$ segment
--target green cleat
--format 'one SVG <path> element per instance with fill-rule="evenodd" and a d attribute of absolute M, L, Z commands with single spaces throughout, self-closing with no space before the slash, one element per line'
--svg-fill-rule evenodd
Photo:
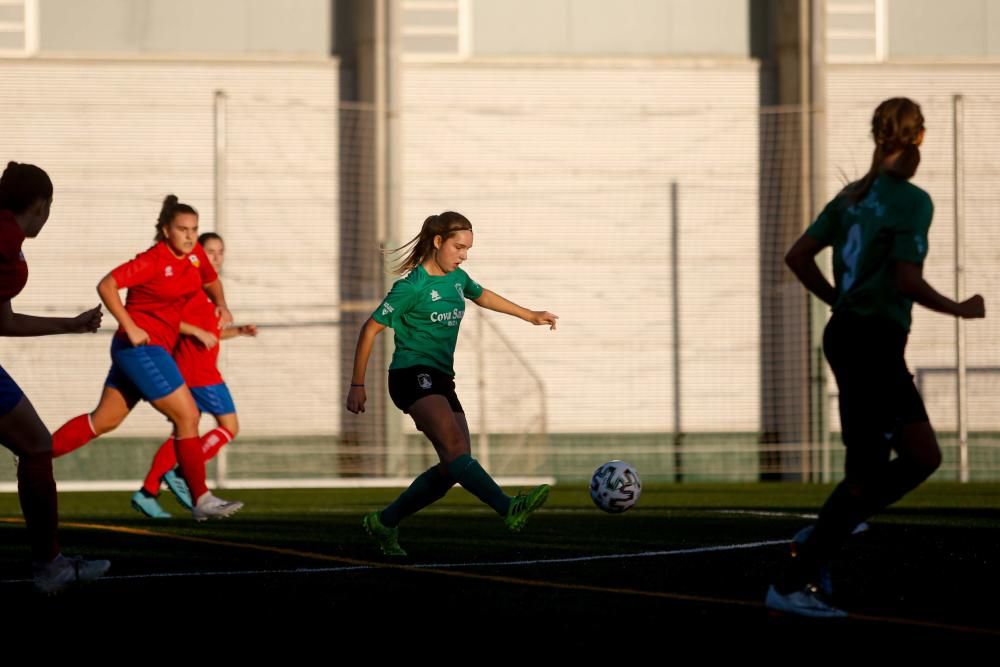
<path fill-rule="evenodd" d="M 542 506 L 546 501 L 551 488 L 545 484 L 536 487 L 526 494 L 519 494 L 512 499 L 506 516 L 504 520 L 505 524 L 511 531 L 518 532 L 524 527 L 530 514 Z"/>
<path fill-rule="evenodd" d="M 398 527 L 385 527 L 380 520 L 378 510 L 365 515 L 362 520 L 362 524 L 367 534 L 373 538 L 378 544 L 383 554 L 390 556 L 403 557 L 407 555 L 406 551 L 398 544 Z"/>

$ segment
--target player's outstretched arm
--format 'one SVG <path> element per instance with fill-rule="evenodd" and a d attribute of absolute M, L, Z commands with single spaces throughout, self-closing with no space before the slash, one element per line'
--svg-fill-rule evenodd
<path fill-rule="evenodd" d="M 96 332 L 100 327 L 102 316 L 101 306 L 96 307 L 71 318 L 34 316 L 13 312 L 10 300 L 4 300 L 0 305 L 0 335 L 14 337 L 26 337 L 73 333 Z"/>
<path fill-rule="evenodd" d="M 479 306 L 497 312 L 517 317 L 535 325 L 549 325 L 551 330 L 556 330 L 558 316 L 547 311 L 532 311 L 518 305 L 489 290 L 484 289 L 482 295 L 473 301 Z"/>

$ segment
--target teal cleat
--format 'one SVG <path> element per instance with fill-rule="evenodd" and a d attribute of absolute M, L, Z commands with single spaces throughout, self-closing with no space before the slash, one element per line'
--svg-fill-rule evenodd
<path fill-rule="evenodd" d="M 164 481 L 180 505 L 189 511 L 193 509 L 193 503 L 189 487 L 184 479 L 174 470 L 170 470 L 163 476 L 162 481 Z"/>
<path fill-rule="evenodd" d="M 171 514 L 165 511 L 159 504 L 157 498 L 146 496 L 141 490 L 134 493 L 131 500 L 131 506 L 136 510 L 150 518 L 157 519 L 167 519 L 171 517 Z"/>

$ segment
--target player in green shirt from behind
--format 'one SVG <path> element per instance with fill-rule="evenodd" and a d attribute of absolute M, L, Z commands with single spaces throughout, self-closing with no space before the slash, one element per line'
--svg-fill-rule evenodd
<path fill-rule="evenodd" d="M 823 349 L 838 384 L 842 435 L 846 449 L 845 476 L 821 509 L 817 523 L 801 531 L 793 540 L 789 560 L 779 581 L 768 590 L 765 602 L 770 609 L 810 617 L 841 617 L 847 614 L 831 604 L 830 559 L 861 522 L 895 502 L 928 478 L 941 464 L 941 452 L 923 404 L 904 359 L 913 303 L 961 318 L 984 318 L 985 302 L 979 294 L 959 303 L 938 293 L 922 277 L 933 207 L 929 194 L 908 181 L 916 173 L 925 132 L 923 115 L 918 104 L 906 98 L 892 98 L 878 105 L 871 122 L 875 146 L 871 168 L 864 178 L 846 186 L 786 254 L 786 262 L 805 287 L 833 308 L 824 334 Z M 816 264 L 815 256 L 828 245 L 833 247 L 835 286 L 829 283 Z"/>

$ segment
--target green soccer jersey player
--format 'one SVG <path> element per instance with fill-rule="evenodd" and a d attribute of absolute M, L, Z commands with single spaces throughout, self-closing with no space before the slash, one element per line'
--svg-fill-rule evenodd
<path fill-rule="evenodd" d="M 872 164 L 865 177 L 844 187 L 787 253 L 786 262 L 806 288 L 833 308 L 824 334 L 823 349 L 838 384 L 843 443 L 846 447 L 845 476 L 821 509 L 817 523 L 800 531 L 793 539 L 788 563 L 778 581 L 767 591 L 766 605 L 773 610 L 811 617 L 841 617 L 847 614 L 831 604 L 832 586 L 827 563 L 860 523 L 906 495 L 939 467 L 942 455 L 925 409 L 903 357 L 914 303 L 961 318 L 982 318 L 985 314 L 984 300 L 979 294 L 959 303 L 938 293 L 923 278 L 933 206 L 928 194 L 910 182 L 920 162 L 920 146 L 925 136 L 924 119 L 919 105 L 906 98 L 892 98 L 877 106 L 871 124 L 875 145 Z M 814 257 L 827 245 L 833 248 L 835 285 L 830 284 L 819 269 Z"/>
<path fill-rule="evenodd" d="M 426 218 L 419 234 L 397 251 L 408 250 L 396 271 L 407 275 L 399 279 L 363 327 L 357 344 L 352 381 L 346 404 L 348 410 L 356 414 L 366 411 L 365 379 L 367 364 L 377 335 L 389 326 L 395 331 L 395 349 L 389 369 L 389 395 L 398 408 L 412 417 L 417 428 L 431 440 L 440 462 L 417 477 L 403 493 L 385 509 L 364 515 L 363 526 L 387 556 L 406 556 L 398 541 L 398 526 L 401 520 L 443 497 L 456 482 L 497 512 L 510 530 L 519 531 L 531 513 L 545 502 L 550 488 L 543 484 L 524 494 L 508 497 L 471 454 L 471 439 L 465 413 L 455 391 L 453 360 L 459 330 L 468 298 L 481 307 L 520 318 L 535 325 L 549 325 L 554 331 L 558 317 L 550 312 L 527 310 L 476 284 L 461 267 L 474 243 L 471 223 L 459 213 L 447 212 Z"/>

